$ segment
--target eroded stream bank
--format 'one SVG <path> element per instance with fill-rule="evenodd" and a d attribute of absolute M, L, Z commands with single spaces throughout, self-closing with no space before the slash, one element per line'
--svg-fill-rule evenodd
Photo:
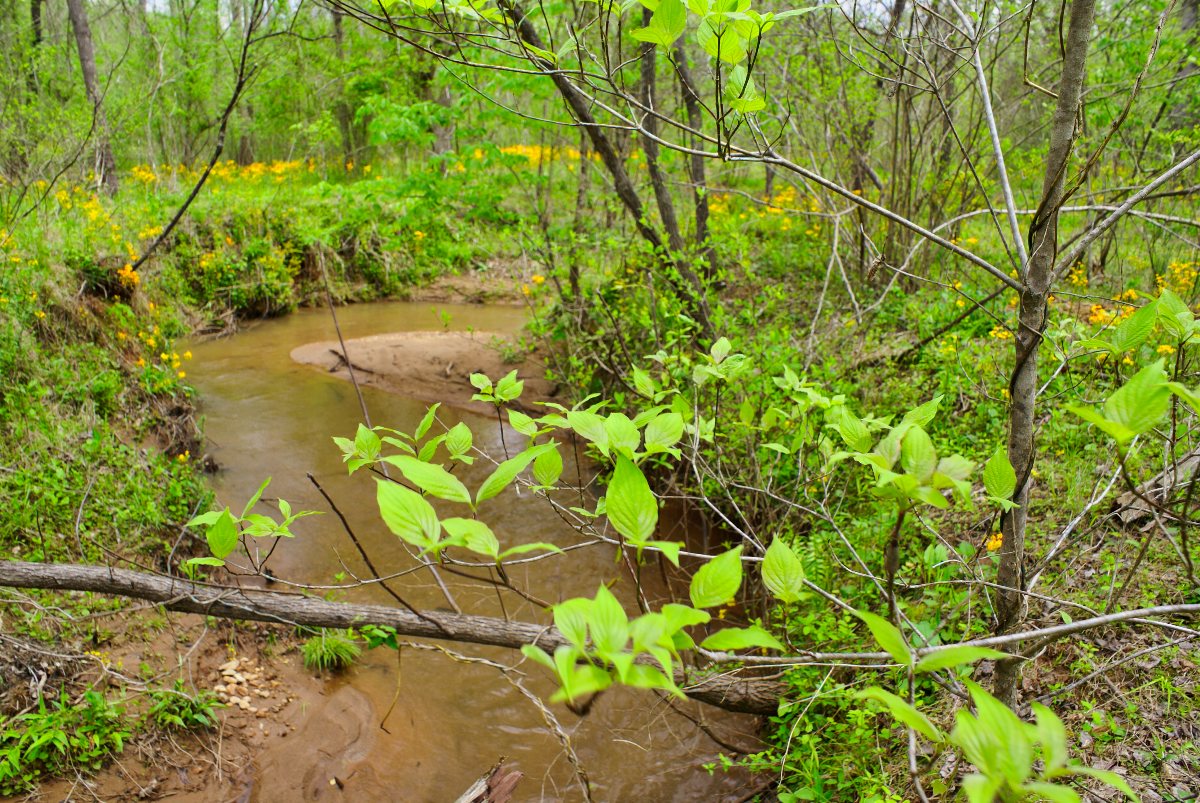
<path fill-rule="evenodd" d="M 257 760 L 250 792 L 251 800 L 317 799 L 451 801 L 501 756 L 508 756 L 526 775 L 516 799 L 577 800 L 581 797 L 566 756 L 535 707 L 490 666 L 459 661 L 435 651 L 405 649 L 399 669 L 395 652 L 375 649 L 344 675 L 323 680 L 296 672 L 297 700 L 277 716 L 296 728 L 286 737 L 268 738 Z M 303 310 L 285 318 L 260 323 L 231 338 L 196 344 L 191 376 L 201 395 L 209 451 L 222 468 L 215 481 L 220 502 L 238 508 L 266 476 L 273 478 L 267 497 L 283 497 L 300 509 L 329 510 L 305 474 L 312 473 L 335 500 L 382 573 L 411 567 L 414 563 L 378 520 L 373 481 L 363 476 L 348 477 L 330 435 L 351 436 L 362 416 L 353 385 L 324 370 L 294 362 L 293 350 L 320 355 L 338 338 L 327 310 Z M 591 780 L 596 801 L 737 799 L 747 780 L 742 776 L 710 775 L 701 768 L 722 749 L 696 725 L 647 692 L 617 689 L 605 693 L 582 720 L 558 705 L 554 708 Z M 486 349 L 492 333 L 513 334 L 523 325 L 524 311 L 514 307 L 417 303 L 382 303 L 341 308 L 337 315 L 346 339 L 405 332 L 460 332 L 453 357 L 383 346 L 396 360 L 431 360 L 405 382 L 373 381 L 393 392 L 365 386 L 363 392 L 373 423 L 411 431 L 444 386 L 420 379 L 483 369 L 495 356 Z M 335 515 L 303 519 L 296 540 L 282 544 L 269 564 L 281 582 L 332 585 L 367 573 Z M 615 573 L 611 550 L 592 548 L 510 570 L 513 580 L 548 601 L 594 592 L 597 584 Z M 547 505 L 511 489 L 481 510 L 503 543 L 537 541 L 571 544 L 579 539 Z M 753 747 L 755 721 L 689 702 L 680 706 L 727 742 Z M 476 445 L 497 456 L 503 449 L 495 418 L 444 405 L 438 418 L 449 427 L 462 420 L 474 431 Z M 447 576 L 453 597 L 465 612 L 503 615 L 491 587 Z M 438 608 L 448 603 L 425 570 L 401 577 L 396 586 L 413 605 Z M 505 595 L 504 608 L 512 618 L 546 622 L 546 615 L 514 595 Z M 467 654 L 511 664 L 519 657 L 508 651 L 443 645 Z M 336 592 L 343 599 L 390 603 L 378 587 Z M 469 487 L 476 487 L 490 469 L 482 460 L 459 474 Z M 530 688 L 547 697 L 553 688 L 542 671 L 530 667 Z M 463 344 L 478 342 L 477 360 Z M 280 660 L 300 662 L 292 652 Z M 429 343 L 429 334 L 410 342 Z"/>

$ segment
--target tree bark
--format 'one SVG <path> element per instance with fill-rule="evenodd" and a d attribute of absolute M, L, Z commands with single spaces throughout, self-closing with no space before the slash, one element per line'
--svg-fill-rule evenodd
<path fill-rule="evenodd" d="M 1018 506 L 1003 517 L 997 600 L 997 633 L 1011 632 L 1022 624 L 1026 614 L 1025 579 L 1025 556 L 1030 482 L 1035 458 L 1035 426 L 1038 379 L 1038 354 L 1044 329 L 1053 270 L 1057 254 L 1059 211 L 1065 200 L 1065 184 L 1073 147 L 1077 138 L 1077 121 L 1086 73 L 1086 60 L 1095 12 L 1095 0 L 1074 0 L 1071 5 L 1070 20 L 1056 109 L 1052 120 L 1041 201 L 1029 229 L 1030 258 L 1020 298 L 1019 325 L 1015 337 L 1015 365 L 1010 380 L 1008 455 L 1019 481 L 1012 501 Z M 993 685 L 996 696 L 1011 707 L 1017 704 L 1022 660 L 1012 659 L 998 662 Z"/>
<path fill-rule="evenodd" d="M 99 88 L 92 37 L 83 0 L 67 0 L 68 13 L 76 41 L 81 70 L 87 96 L 93 107 L 97 145 L 96 173 L 98 181 L 109 195 L 115 195 L 119 187 L 106 116 L 103 107 L 103 97 Z"/>
<path fill-rule="evenodd" d="M 371 624 L 395 628 L 398 635 L 518 649 L 527 643 L 551 652 L 566 641 L 552 626 L 480 616 L 427 611 L 418 615 L 402 608 L 335 602 L 290 593 L 202 585 L 181 579 L 121 569 L 73 564 L 49 564 L 0 560 L 0 586 L 99 593 L 139 599 L 160 604 L 168 610 L 234 619 L 314 627 L 347 628 Z M 730 677 L 722 674 L 700 679 L 689 679 L 676 672 L 676 679 L 689 697 L 730 711 L 775 716 L 785 685 L 776 681 Z"/>

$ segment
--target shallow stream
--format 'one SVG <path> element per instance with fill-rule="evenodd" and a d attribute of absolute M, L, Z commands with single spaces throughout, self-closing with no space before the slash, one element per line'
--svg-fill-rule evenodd
<path fill-rule="evenodd" d="M 256 770 L 251 800 L 316 799 L 450 801 L 503 755 L 527 775 L 518 788 L 517 800 L 580 800 L 581 793 L 561 744 L 546 727 L 539 710 L 490 666 L 462 662 L 437 652 L 405 649 L 399 667 L 395 652 L 377 648 L 342 676 L 313 680 L 315 694 L 297 696 L 304 710 L 293 716 L 297 731 L 268 743 Z M 294 347 L 337 338 L 328 310 L 303 310 L 283 318 L 259 323 L 232 337 L 194 345 L 189 375 L 200 394 L 209 451 L 222 468 L 214 480 L 220 502 L 238 509 L 266 476 L 274 478 L 266 496 L 286 498 L 295 508 L 327 511 L 297 524 L 297 539 L 280 544 L 269 565 L 282 581 L 329 585 L 368 575 L 351 541 L 305 475 L 311 472 L 332 496 L 383 574 L 414 565 L 412 559 L 378 519 L 373 481 L 362 473 L 348 478 L 331 435 L 351 437 L 363 416 L 352 384 L 289 358 Z M 560 705 L 552 706 L 591 780 L 595 801 L 684 801 L 738 799 L 747 780 L 743 776 L 711 775 L 701 768 L 722 749 L 693 723 L 648 692 L 619 689 L 604 693 L 588 715 L 580 719 Z M 379 303 L 338 309 L 338 320 L 347 339 L 392 332 L 441 330 L 449 314 L 449 329 L 513 333 L 524 323 L 524 311 L 514 307 L 416 303 Z M 598 583 L 617 575 L 612 548 L 588 548 L 510 570 L 511 580 L 550 602 L 595 591 Z M 541 500 L 509 490 L 480 509 L 504 546 L 531 541 L 578 543 L 578 536 Z M 366 387 L 362 391 L 373 423 L 412 432 L 428 404 Z M 750 745 L 754 720 L 688 702 L 680 707 L 727 740 Z M 502 616 L 496 592 L 489 586 L 443 575 L 463 612 Z M 496 419 L 443 406 L 438 417 L 447 427 L 464 420 L 475 433 L 475 445 L 495 456 L 503 456 Z M 398 579 L 394 587 L 413 605 L 444 609 L 448 603 L 427 570 Z M 546 614 L 513 594 L 504 595 L 505 612 L 513 618 L 547 622 Z M 467 655 L 513 664 L 520 654 L 465 645 L 442 645 Z M 338 598 L 387 604 L 392 600 L 377 587 L 338 591 Z M 526 664 L 530 688 L 547 699 L 553 688 L 544 670 Z M 491 469 L 482 459 L 458 476 L 475 489 Z M 463 515 L 448 504 L 439 509 L 445 515 Z M 683 538 L 679 525 L 663 534 Z M 509 446 L 518 437 L 508 429 Z"/>

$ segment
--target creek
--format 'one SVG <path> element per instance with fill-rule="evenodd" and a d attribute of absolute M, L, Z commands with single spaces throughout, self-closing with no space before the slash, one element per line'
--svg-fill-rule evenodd
<path fill-rule="evenodd" d="M 295 732 L 268 741 L 256 764 L 251 800 L 319 799 L 452 801 L 503 755 L 527 775 L 517 789 L 516 800 L 579 800 L 583 798 L 561 743 L 546 726 L 538 709 L 493 666 L 459 660 L 437 651 L 405 648 L 399 657 L 387 648 L 369 651 L 348 672 L 320 677 L 302 675 L 311 688 L 296 690 Z M 341 524 L 305 476 L 311 472 L 334 499 L 379 570 L 385 574 L 415 566 L 415 561 L 379 520 L 373 481 L 362 472 L 349 478 L 330 436 L 352 437 L 362 415 L 354 386 L 330 373 L 292 361 L 291 351 L 308 343 L 337 339 L 328 310 L 301 310 L 286 317 L 255 323 L 233 337 L 195 344 L 188 376 L 198 390 L 209 452 L 221 467 L 214 480 L 219 502 L 238 510 L 264 479 L 273 478 L 265 497 L 287 499 L 294 508 L 325 512 L 296 523 L 296 538 L 281 543 L 268 564 L 282 582 L 341 585 L 370 576 Z M 673 709 L 650 692 L 618 688 L 603 693 L 586 717 L 577 717 L 560 704 L 551 706 L 588 774 L 596 801 L 683 801 L 739 799 L 747 777 L 702 769 L 723 749 L 688 718 L 697 718 L 724 740 L 752 746 L 756 720 L 686 701 Z M 516 333 L 525 321 L 524 309 L 502 306 L 387 302 L 339 308 L 337 317 L 346 339 L 388 333 L 450 330 Z M 551 602 L 578 595 L 593 595 L 599 582 L 619 577 L 627 610 L 636 610 L 611 547 L 593 547 L 510 568 L 512 582 Z M 577 544 L 581 538 L 544 501 L 511 488 L 481 507 L 481 515 L 505 546 L 532 541 Z M 463 612 L 547 622 L 546 612 L 508 592 L 500 603 L 493 587 L 442 574 Z M 429 405 L 413 398 L 365 387 L 361 389 L 373 423 L 411 432 Z M 496 418 L 443 405 L 438 420 L 447 427 L 463 420 L 473 430 L 476 447 L 502 459 L 504 446 Z M 448 601 L 426 569 L 397 578 L 392 586 L 414 606 L 445 609 Z M 511 665 L 522 657 L 508 650 L 444 644 L 457 653 Z M 380 588 L 371 586 L 335 591 L 337 599 L 395 604 Z M 554 688 L 545 670 L 525 662 L 527 688 L 548 699 Z M 492 469 L 489 460 L 456 471 L 469 488 L 476 488 Z M 659 537 L 684 538 L 682 522 L 667 523 Z M 437 504 L 441 515 L 464 515 L 451 504 Z M 503 435 L 510 449 L 520 436 L 507 429 Z M 300 662 L 293 651 L 282 660 Z"/>

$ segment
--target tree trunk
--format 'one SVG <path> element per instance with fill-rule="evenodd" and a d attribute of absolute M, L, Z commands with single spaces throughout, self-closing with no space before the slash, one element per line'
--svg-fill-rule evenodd
<path fill-rule="evenodd" d="M 67 0 L 68 13 L 76 41 L 82 75 L 88 99 L 93 107 L 94 127 L 97 137 L 96 177 L 108 195 L 115 195 L 118 189 L 118 181 L 106 116 L 103 107 L 103 98 L 99 88 L 92 37 L 83 0 Z"/>
<path fill-rule="evenodd" d="M 1180 29 L 1185 35 L 1187 43 L 1183 65 L 1178 70 L 1172 90 L 1200 71 L 1195 55 L 1200 45 L 1200 26 L 1197 21 L 1200 16 L 1200 0 L 1182 0 L 1180 10 Z M 1178 102 L 1170 113 L 1170 120 L 1173 129 L 1177 130 L 1192 127 L 1197 121 L 1196 99 L 1191 99 Z"/>
<path fill-rule="evenodd" d="M 704 253 L 706 261 L 704 278 L 709 281 L 715 278 L 718 268 L 716 253 L 709 239 L 708 224 L 710 211 L 707 187 L 705 158 L 700 151 L 701 144 L 699 134 L 703 125 L 703 115 L 699 96 L 692 78 L 686 50 L 681 41 L 675 46 L 675 62 L 679 77 L 686 114 L 688 127 L 694 131 L 690 141 L 693 151 L 689 158 L 689 169 L 693 192 L 694 222 L 695 227 L 694 238 L 697 245 Z"/>
<path fill-rule="evenodd" d="M 1030 482 L 1035 456 L 1035 426 L 1038 379 L 1038 354 L 1045 324 L 1050 285 L 1058 247 L 1059 210 L 1064 203 L 1065 182 L 1077 133 L 1076 127 L 1086 70 L 1086 59 L 1095 11 L 1095 0 L 1073 0 L 1062 72 L 1050 135 L 1041 201 L 1029 229 L 1030 259 L 1020 299 L 1019 325 L 1015 337 L 1015 364 L 1010 381 L 1008 455 L 1019 481 L 1012 501 L 1018 506 L 1003 517 L 997 600 L 997 633 L 1011 632 L 1022 624 L 1027 610 L 1024 561 Z M 993 686 L 997 697 L 1013 708 L 1017 704 L 1022 660 L 1010 659 L 998 663 Z"/>
<path fill-rule="evenodd" d="M 581 243 L 585 229 L 587 201 L 590 185 L 591 150 L 586 132 L 580 131 L 578 176 L 573 231 L 574 238 L 568 279 L 573 303 L 578 311 L 582 308 L 580 295 L 581 253 Z"/>
<path fill-rule="evenodd" d="M 44 0 L 30 0 L 31 37 L 31 48 L 27 80 L 28 88 L 31 94 L 38 94 L 39 81 L 37 72 L 38 54 L 44 38 L 44 31 L 42 14 Z"/>
<path fill-rule="evenodd" d="M 349 628 L 372 624 L 394 628 L 399 635 L 518 649 L 525 644 L 536 645 L 551 653 L 566 640 L 551 626 L 481 616 L 436 612 L 416 614 L 402 608 L 334 602 L 298 594 L 203 585 L 180 579 L 121 569 L 73 564 L 50 564 L 0 560 L 0 586 L 100 593 L 151 601 L 169 610 L 232 619 L 314 627 Z M 723 672 L 706 678 L 690 679 L 677 672 L 676 679 L 688 696 L 726 710 L 763 715 L 775 715 L 786 684 L 772 680 L 735 678 Z"/>
<path fill-rule="evenodd" d="M 345 95 L 345 83 L 340 73 L 336 81 L 336 92 L 337 100 L 334 107 L 334 111 L 341 137 L 342 149 L 342 162 L 344 166 L 353 163 L 355 151 L 352 112 Z M 335 9 L 330 10 L 333 26 L 333 37 L 336 58 L 340 69 L 344 71 L 345 65 L 343 12 Z"/>

